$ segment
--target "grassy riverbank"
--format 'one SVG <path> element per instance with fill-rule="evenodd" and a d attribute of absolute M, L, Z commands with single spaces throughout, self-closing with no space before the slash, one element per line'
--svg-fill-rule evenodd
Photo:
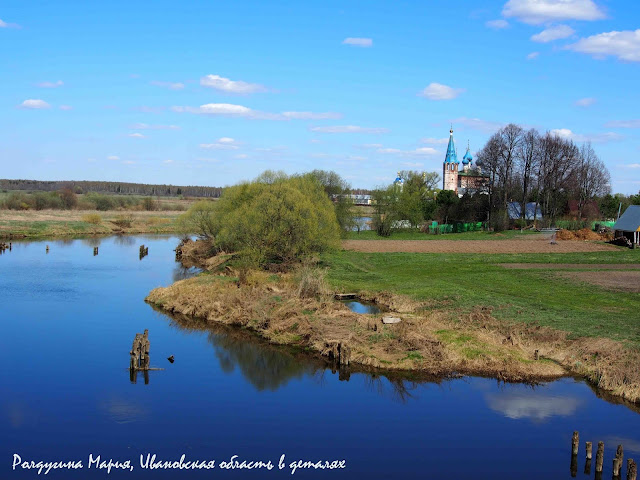
<path fill-rule="evenodd" d="M 24 211 L 0 210 L 0 238 L 25 238 L 56 237 L 80 235 L 101 235 L 119 233 L 179 233 L 176 220 L 183 211 L 138 211 L 134 212 L 126 211 L 54 210 Z"/>
<path fill-rule="evenodd" d="M 349 292 L 374 301 L 402 319 L 398 325 L 383 325 L 379 315 L 357 315 L 329 296 L 300 297 L 296 275 L 253 272 L 241 283 L 233 271 L 223 275 L 212 272 L 153 291 L 147 300 L 167 311 L 201 318 L 203 322 L 219 322 L 253 330 L 273 343 L 290 344 L 324 355 L 331 355 L 331 343 L 344 342 L 352 351 L 351 362 L 370 367 L 401 370 L 412 370 L 438 375 L 456 373 L 491 375 L 504 380 L 539 380 L 569 374 L 584 375 L 601 388 L 632 401 L 640 401 L 640 324 L 639 319 L 640 252 L 622 249 L 608 251 L 559 254 L 442 254 L 333 252 L 322 256 L 319 265 L 327 274 L 328 292 Z M 541 360 L 534 360 L 537 349 Z"/>

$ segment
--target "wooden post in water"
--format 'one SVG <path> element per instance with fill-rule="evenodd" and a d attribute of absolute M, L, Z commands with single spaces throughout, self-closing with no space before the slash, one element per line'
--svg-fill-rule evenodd
<path fill-rule="evenodd" d="M 587 458 L 585 462 L 584 474 L 586 475 L 590 475 L 591 469 L 592 460 L 591 458 Z"/>
<path fill-rule="evenodd" d="M 629 458 L 628 460 L 627 458 L 627 466 L 626 473 L 626 477 L 629 478 L 630 470 L 631 466 L 633 462 L 633 460 Z"/>
<path fill-rule="evenodd" d="M 604 446 L 604 442 L 600 441 L 598 443 L 596 457 L 596 464 L 595 469 L 596 473 L 601 472 L 602 472 L 603 466 Z"/>
<path fill-rule="evenodd" d="M 591 458 L 592 460 L 592 442 L 587 442 L 585 443 L 586 453 L 586 459 L 590 460 Z"/>
<path fill-rule="evenodd" d="M 637 467 L 636 462 L 632 460 L 627 475 L 627 480 L 637 480 Z"/>
<path fill-rule="evenodd" d="M 621 464 L 621 460 L 617 455 L 613 460 L 613 477 L 617 479 L 620 475 Z"/>
<path fill-rule="evenodd" d="M 574 431 L 572 437 L 572 455 L 576 455 L 578 454 L 579 446 L 579 433 L 578 431 Z"/>
<path fill-rule="evenodd" d="M 619 444 L 617 448 L 616 453 L 616 455 L 613 462 L 613 473 L 614 477 L 620 477 L 620 473 L 623 463 L 623 445 Z"/>
<path fill-rule="evenodd" d="M 46 253 L 49 253 L 49 245 L 46 245 Z"/>

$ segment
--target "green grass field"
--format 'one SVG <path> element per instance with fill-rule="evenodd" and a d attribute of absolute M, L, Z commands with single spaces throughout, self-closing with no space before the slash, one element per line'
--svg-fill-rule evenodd
<path fill-rule="evenodd" d="M 560 277 L 558 269 L 509 269 L 502 267 L 499 263 L 559 263 L 584 264 L 584 270 L 593 270 L 592 264 L 613 264 L 640 263 L 640 250 L 621 249 L 616 251 L 604 252 L 559 254 L 496 254 L 490 255 L 466 254 L 362 253 L 347 250 L 322 256 L 323 265 L 329 267 L 328 280 L 335 289 L 346 292 L 371 291 L 388 291 L 407 295 L 417 300 L 426 301 L 435 308 L 451 312 L 452 317 L 463 315 L 478 306 L 493 306 L 493 315 L 499 319 L 539 324 L 570 332 L 582 336 L 595 336 L 627 341 L 640 348 L 640 293 L 616 291 Z"/>

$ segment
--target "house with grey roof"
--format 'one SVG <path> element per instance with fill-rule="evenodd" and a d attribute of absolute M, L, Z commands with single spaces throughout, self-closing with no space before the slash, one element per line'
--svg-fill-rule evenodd
<path fill-rule="evenodd" d="M 613 227 L 615 233 L 615 237 L 623 236 L 627 238 L 635 244 L 640 246 L 640 205 L 631 205 L 626 209 L 624 213 L 615 224 Z"/>

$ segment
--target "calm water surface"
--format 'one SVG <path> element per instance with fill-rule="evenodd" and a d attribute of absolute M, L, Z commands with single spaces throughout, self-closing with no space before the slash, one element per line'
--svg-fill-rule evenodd
<path fill-rule="evenodd" d="M 174 261 L 175 237 L 140 236 L 100 239 L 14 243 L 13 251 L 0 256 L 0 478 L 53 478 L 76 479 L 109 478 L 291 478 L 290 471 L 146 471 L 139 467 L 139 454 L 155 453 L 160 460 L 177 460 L 184 452 L 189 460 L 228 460 L 233 454 L 248 460 L 276 461 L 284 453 L 288 461 L 346 459 L 346 471 L 297 472 L 294 478 L 439 478 L 510 479 L 570 478 L 570 441 L 572 430 L 580 430 L 581 442 L 577 478 L 593 478 L 584 474 L 583 441 L 606 441 L 604 478 L 611 478 L 611 461 L 617 443 L 624 443 L 626 457 L 640 459 L 640 416 L 627 406 L 613 404 L 597 397 L 585 383 L 568 378 L 535 387 L 498 384 L 494 379 L 472 378 L 438 382 L 413 383 L 362 374 L 338 375 L 311 360 L 266 345 L 240 332 L 223 329 L 204 331 L 195 323 L 166 317 L 142 301 L 151 288 L 168 285 L 195 272 L 182 269 Z M 133 384 L 128 373 L 129 351 L 134 333 L 150 330 L 151 364 L 166 370 L 150 372 L 148 385 L 141 374 Z M 86 469 L 38 476 L 36 471 L 11 470 L 14 452 L 24 460 L 61 461 L 82 460 Z M 133 460 L 134 472 L 86 470 L 90 452 L 105 459 Z M 150 255 L 139 261 L 137 248 L 144 242 Z M 99 244 L 99 256 L 91 252 Z M 165 358 L 174 354 L 173 365 Z"/>

